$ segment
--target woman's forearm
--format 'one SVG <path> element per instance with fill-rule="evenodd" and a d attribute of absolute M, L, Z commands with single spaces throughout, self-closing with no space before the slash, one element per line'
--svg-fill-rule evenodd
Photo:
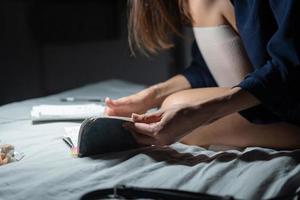
<path fill-rule="evenodd" d="M 205 100 L 206 101 L 197 102 L 193 105 L 186 108 L 188 109 L 183 109 L 183 113 L 185 113 L 187 119 L 189 118 L 190 127 L 190 131 L 202 125 L 207 125 L 217 120 L 230 114 L 235 113 L 260 104 L 259 100 L 257 99 L 248 92 L 244 91 L 240 88 L 236 87 L 231 89 L 229 88 L 223 92 L 217 95 L 211 97 Z"/>
<path fill-rule="evenodd" d="M 230 89 L 229 93 L 225 98 L 224 102 L 226 106 L 223 106 L 223 110 L 225 116 L 226 115 L 241 111 L 252 107 L 260 104 L 260 101 L 251 94 L 244 90 L 243 91 L 240 87 L 237 87 Z"/>
<path fill-rule="evenodd" d="M 259 104 L 260 104 L 259 100 L 254 97 L 254 96 L 238 87 L 236 87 L 228 90 L 228 91 L 214 99 L 211 100 L 211 104 L 215 104 L 216 111 L 214 116 L 218 119 L 220 118 L 228 115 L 234 113 L 250 108 Z"/>
<path fill-rule="evenodd" d="M 157 107 L 161 105 L 161 104 L 165 99 L 165 98 L 174 93 L 183 90 L 192 88 L 188 81 L 184 76 L 180 75 L 177 75 L 173 77 L 164 82 L 159 83 L 150 87 L 149 89 L 152 90 L 153 94 L 154 103 L 153 107 Z"/>
<path fill-rule="evenodd" d="M 241 111 L 259 104 L 259 100 L 254 97 L 254 96 L 238 87 L 234 87 L 236 88 L 230 88 L 226 91 L 225 89 L 224 93 L 212 97 L 204 103 L 208 105 L 207 108 L 211 108 L 214 112 L 214 118 L 220 118 L 233 113 Z"/>

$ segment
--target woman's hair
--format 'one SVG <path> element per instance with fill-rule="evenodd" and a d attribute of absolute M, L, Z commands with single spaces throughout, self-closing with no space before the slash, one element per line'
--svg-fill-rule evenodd
<path fill-rule="evenodd" d="M 160 50 L 169 48 L 173 46 L 170 35 L 182 36 L 178 30 L 179 25 L 184 24 L 191 24 L 192 20 L 189 10 L 188 1 L 186 0 L 128 0 L 129 15 L 128 18 L 128 29 L 129 45 L 132 52 L 134 55 L 136 50 L 137 50 L 146 55 L 150 53 L 156 53 Z"/>

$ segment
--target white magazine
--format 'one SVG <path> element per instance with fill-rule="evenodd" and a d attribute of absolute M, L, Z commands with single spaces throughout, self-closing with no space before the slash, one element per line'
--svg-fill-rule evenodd
<path fill-rule="evenodd" d="M 105 106 L 100 104 L 82 104 L 80 105 L 44 105 L 34 106 L 31 111 L 31 118 L 33 122 L 46 121 L 51 121 L 70 120 L 83 120 L 90 117 L 94 117 L 103 116 Z"/>

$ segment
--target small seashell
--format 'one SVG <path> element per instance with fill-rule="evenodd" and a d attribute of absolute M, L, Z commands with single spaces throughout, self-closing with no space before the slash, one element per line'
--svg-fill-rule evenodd
<path fill-rule="evenodd" d="M 0 145 L 0 152 L 6 154 L 9 152 L 14 150 L 14 146 L 13 146 L 9 144 L 2 144 L 4 145 Z"/>

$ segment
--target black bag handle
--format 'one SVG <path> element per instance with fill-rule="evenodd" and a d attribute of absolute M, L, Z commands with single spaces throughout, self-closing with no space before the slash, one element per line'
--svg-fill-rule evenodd
<path fill-rule="evenodd" d="M 143 198 L 171 200 L 175 199 L 188 200 L 197 200 L 201 199 L 206 200 L 234 200 L 234 198 L 229 196 L 224 197 L 213 195 L 212 195 L 201 193 L 190 192 L 177 190 L 165 189 L 144 188 L 138 187 L 127 187 L 123 185 L 119 185 L 115 187 L 107 189 L 102 189 L 90 192 L 86 194 L 81 197 L 81 200 L 92 200 L 112 198 L 113 199 L 121 198 L 130 199 Z"/>
<path fill-rule="evenodd" d="M 189 200 L 239 200 L 231 196 L 222 196 L 212 195 L 201 193 L 191 192 L 178 190 L 168 189 L 145 188 L 137 187 L 129 187 L 122 185 L 118 185 L 113 188 L 106 189 L 102 189 L 90 192 L 82 196 L 80 200 L 87 200 L 110 199 L 108 198 L 117 199 L 133 199 L 142 198 L 153 199 L 172 200 L 174 199 Z M 293 194 L 289 195 L 275 197 L 267 200 L 295 200 L 299 199 L 300 195 L 300 191 Z"/>

